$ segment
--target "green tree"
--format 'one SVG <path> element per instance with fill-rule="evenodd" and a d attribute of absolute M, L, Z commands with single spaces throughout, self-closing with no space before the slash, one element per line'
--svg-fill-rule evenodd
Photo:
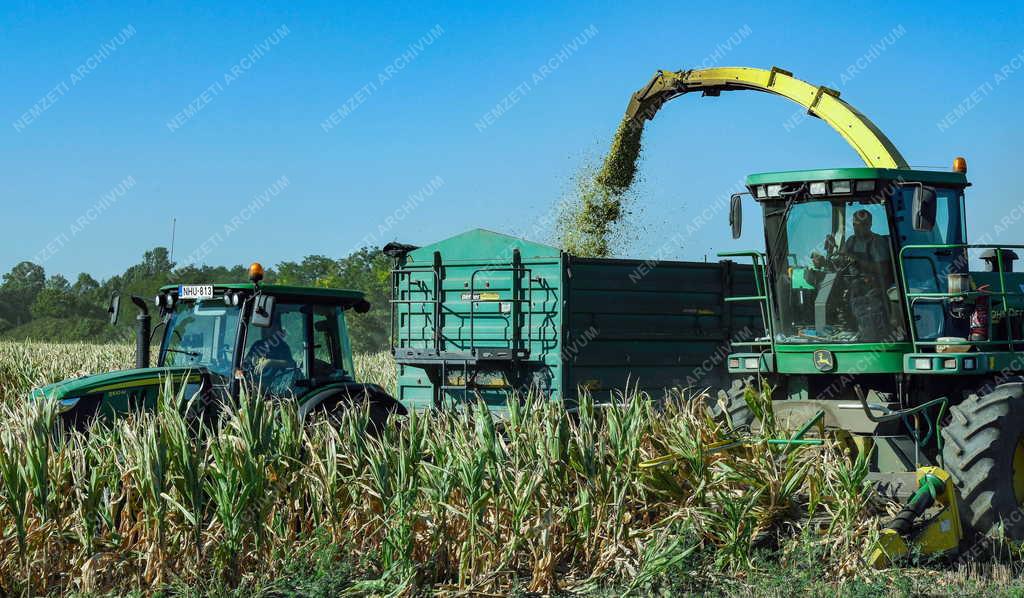
<path fill-rule="evenodd" d="M 301 263 L 289 262 L 283 262 L 277 266 L 275 283 L 300 286 L 316 286 L 323 287 L 332 286 L 326 282 L 335 279 L 339 270 L 339 265 L 338 261 L 322 255 L 312 255 L 304 258 Z"/>
<path fill-rule="evenodd" d="M 335 275 L 325 281 L 325 286 L 362 290 L 371 304 L 370 312 L 363 314 L 351 313 L 348 319 L 354 349 L 358 351 L 376 351 L 388 349 L 390 341 L 390 276 L 391 260 L 376 248 L 363 248 L 337 262 L 338 268 Z"/>
<path fill-rule="evenodd" d="M 4 275 L 0 289 L 0 305 L 2 309 L 0 317 L 15 326 L 28 322 L 32 318 L 30 310 L 38 294 L 44 289 L 46 281 L 44 269 L 39 265 L 25 261 L 14 266 L 11 271 Z"/>
<path fill-rule="evenodd" d="M 281 284 L 362 290 L 373 308 L 366 314 L 350 313 L 348 319 L 350 334 L 355 351 L 375 351 L 387 349 L 389 343 L 390 293 L 390 259 L 383 255 L 378 248 L 366 247 L 338 260 L 319 255 L 306 256 L 301 262 L 283 262 L 276 267 L 274 282 Z"/>
<path fill-rule="evenodd" d="M 144 253 L 140 262 L 129 267 L 122 273 L 100 282 L 87 273 L 80 273 L 73 284 L 59 274 L 47 278 L 41 266 L 26 262 L 16 265 L 3 279 L 0 289 L 0 333 L 9 338 L 62 341 L 130 338 L 134 311 L 128 298 L 135 294 L 149 301 L 164 285 L 247 281 L 247 265 L 215 266 L 189 264 L 176 269 L 166 248 L 157 247 Z M 284 262 L 266 272 L 266 282 L 271 283 L 363 290 L 372 306 L 371 312 L 364 314 L 350 313 L 348 321 L 354 349 L 358 351 L 383 350 L 389 345 L 389 279 L 390 260 L 375 248 L 364 248 L 339 260 L 320 255 L 311 255 L 298 262 Z M 116 292 L 122 295 L 122 315 L 118 329 L 112 329 L 106 322 L 106 308 L 110 295 Z"/>

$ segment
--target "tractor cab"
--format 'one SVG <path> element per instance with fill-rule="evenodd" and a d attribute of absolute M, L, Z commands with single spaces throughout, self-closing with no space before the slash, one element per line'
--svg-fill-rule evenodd
<path fill-rule="evenodd" d="M 158 322 L 151 331 L 150 304 L 137 297 L 131 297 L 138 310 L 136 368 L 59 382 L 35 390 L 32 397 L 57 399 L 65 420 L 82 423 L 100 414 L 108 417 L 157 406 L 159 395 L 169 389 L 183 400 L 206 409 L 235 401 L 243 390 L 269 396 L 294 398 L 303 416 L 318 408 L 333 408 L 338 401 L 369 400 L 382 413 L 403 410 L 382 388 L 356 382 L 347 324 L 348 312 L 366 313 L 371 308 L 361 291 L 262 284 L 262 266 L 252 264 L 249 283 L 178 285 L 163 286 L 153 301 Z M 150 365 L 150 342 L 160 338 L 155 367 Z M 112 321 L 116 321 L 119 300 L 111 303 Z"/>
<path fill-rule="evenodd" d="M 768 337 L 759 342 L 758 352 L 729 360 L 734 372 L 770 370 L 785 373 L 844 373 L 863 367 L 860 359 L 848 359 L 855 354 L 872 355 L 872 370 L 903 372 L 903 354 L 914 352 L 914 341 L 936 343 L 945 338 L 969 338 L 969 320 L 957 317 L 954 304 L 946 294 L 960 290 L 969 274 L 965 242 L 964 191 L 969 184 L 964 173 L 858 168 L 754 174 L 747 181 L 749 192 L 763 209 L 766 252 L 741 253 L 754 258 L 763 292 L 755 299 L 763 303 Z M 737 196 L 732 203 L 732 222 L 739 223 L 741 205 Z"/>
<path fill-rule="evenodd" d="M 346 322 L 346 310 L 366 303 L 361 292 L 266 285 L 231 284 L 227 285 L 185 285 L 164 287 L 156 299 L 160 307 L 160 323 L 157 331 L 162 339 L 157 360 L 157 367 L 201 369 L 206 370 L 227 395 L 235 395 L 239 381 L 261 387 L 269 393 L 280 396 L 301 394 L 307 389 L 330 383 L 354 379 L 354 369 Z"/>

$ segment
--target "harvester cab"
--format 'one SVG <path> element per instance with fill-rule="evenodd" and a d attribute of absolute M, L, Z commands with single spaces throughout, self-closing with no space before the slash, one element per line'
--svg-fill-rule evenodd
<path fill-rule="evenodd" d="M 106 418 L 157 406 L 159 396 L 169 389 L 185 403 L 181 406 L 210 417 L 224 404 L 236 401 L 242 391 L 295 399 L 302 417 L 318 411 L 331 411 L 359 402 L 367 402 L 377 425 L 391 413 L 405 411 L 382 387 L 356 382 L 347 324 L 348 312 L 366 313 L 371 308 L 361 291 L 262 284 L 263 270 L 259 264 L 252 264 L 249 283 L 181 285 L 164 286 L 153 301 L 157 323 L 151 332 L 150 305 L 136 297 L 131 298 L 138 309 L 136 337 L 136 368 L 58 382 L 33 391 L 33 397 L 57 400 L 64 420 L 81 427 L 99 415 Z M 150 366 L 150 343 L 160 337 L 155 366 Z M 116 322 L 119 300 L 111 300 L 112 321 Z"/>
<path fill-rule="evenodd" d="M 907 510 L 890 526 L 876 565 L 908 546 L 893 535 L 914 535 L 924 552 L 938 552 L 958 544 L 961 535 L 984 534 L 1001 525 L 1010 539 L 1024 540 L 1024 335 L 1024 275 L 1012 271 L 1021 245 L 968 244 L 966 229 L 967 161 L 957 157 L 950 172 L 912 170 L 893 143 L 863 114 L 842 100 L 837 90 L 806 83 L 781 68 L 716 67 L 696 70 L 660 71 L 631 97 L 622 128 L 637 141 L 627 159 L 637 158 L 641 130 L 669 100 L 695 92 L 714 97 L 729 91 L 754 91 L 792 100 L 836 131 L 858 154 L 866 167 L 761 174 L 748 177 L 746 188 L 763 212 L 765 250 L 720 254 L 750 259 L 755 267 L 755 294 L 727 298 L 727 302 L 746 302 L 760 306 L 766 335 L 753 341 L 733 342 L 727 364 L 734 383 L 719 395 L 719 410 L 734 426 L 757 425 L 744 397 L 751 385 L 770 389 L 775 421 L 797 424 L 817 419 L 869 460 L 871 476 L 881 492 L 907 501 Z M 743 198 L 732 197 L 729 221 L 734 238 L 741 236 Z M 943 510 L 923 523 L 913 520 L 937 504 Z"/>
<path fill-rule="evenodd" d="M 771 388 L 776 421 L 802 421 L 822 411 L 826 427 L 843 434 L 853 447 L 870 455 L 871 475 L 880 491 L 902 500 L 920 494 L 921 468 L 943 467 L 961 498 L 964 533 L 988 532 L 1001 522 L 1012 538 L 1024 538 L 1024 522 L 1011 518 L 1024 502 L 1024 397 L 1021 310 L 1024 306 L 1024 275 L 1012 270 L 1020 245 L 968 245 L 965 218 L 966 161 L 958 157 L 951 172 L 869 168 L 852 168 L 750 175 L 746 187 L 763 212 L 765 251 L 730 253 L 753 260 L 758 282 L 756 294 L 727 300 L 757 302 L 762 308 L 767 336 L 746 344 L 727 358 L 735 383 L 721 398 L 740 410 L 745 387 L 753 383 Z M 740 220 L 742 201 L 733 199 L 730 220 Z M 972 263 L 984 270 L 971 272 Z"/>

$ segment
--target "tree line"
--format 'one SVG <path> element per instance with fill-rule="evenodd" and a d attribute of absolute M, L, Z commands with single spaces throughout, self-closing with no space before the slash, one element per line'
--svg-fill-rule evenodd
<path fill-rule="evenodd" d="M 150 301 L 164 285 L 175 284 L 246 282 L 248 265 L 218 266 L 176 265 L 165 247 L 157 247 L 144 253 L 140 262 L 129 267 L 122 273 L 101 281 L 87 273 L 80 273 L 73 283 L 61 274 L 47 275 L 43 266 L 28 261 L 19 263 L 3 276 L 0 285 L 0 338 L 11 340 L 35 340 L 57 342 L 111 342 L 131 338 L 135 310 L 127 299 L 134 294 Z M 387 348 L 389 331 L 390 260 L 376 248 L 366 247 L 340 259 L 319 255 L 308 256 L 299 262 L 283 262 L 266 271 L 265 281 L 269 283 L 363 290 L 374 307 L 370 312 L 350 318 L 349 331 L 356 351 L 373 351 Z M 121 318 L 117 326 L 110 326 L 107 311 L 110 298 L 116 292 L 123 297 Z"/>

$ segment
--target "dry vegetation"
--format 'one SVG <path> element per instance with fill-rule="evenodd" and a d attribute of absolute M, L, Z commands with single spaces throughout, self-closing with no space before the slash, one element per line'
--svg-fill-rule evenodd
<path fill-rule="evenodd" d="M 173 408 L 94 429 L 87 435 L 61 431 L 48 404 L 26 404 L 22 397 L 32 384 L 125 366 L 133 357 L 127 348 L 82 345 L 0 344 L 0 590 L 4 594 L 161 592 L 192 594 L 406 594 L 429 590 L 494 595 L 524 592 L 596 594 L 714 592 L 731 594 L 858 593 L 869 596 L 890 589 L 950 591 L 977 588 L 977 574 L 866 572 L 862 558 L 876 533 L 877 520 L 870 517 L 865 463 L 851 460 L 837 445 L 793 450 L 762 444 L 711 453 L 708 446 L 729 435 L 710 420 L 699 402 L 675 399 L 653 402 L 642 396 L 622 396 L 617 407 L 601 408 L 586 400 L 576 415 L 555 404 L 528 401 L 499 423 L 485 413 L 411 415 L 375 439 L 362 434 L 367 414 L 351 412 L 337 425 L 302 426 L 291 406 L 246 398 L 216 429 L 194 433 Z M 364 378 L 392 385 L 395 371 L 386 355 L 369 355 L 358 360 Z M 1002 564 L 996 574 L 1010 580 L 1017 568 Z M 645 460 L 668 456 L 660 466 L 640 467 Z"/>

